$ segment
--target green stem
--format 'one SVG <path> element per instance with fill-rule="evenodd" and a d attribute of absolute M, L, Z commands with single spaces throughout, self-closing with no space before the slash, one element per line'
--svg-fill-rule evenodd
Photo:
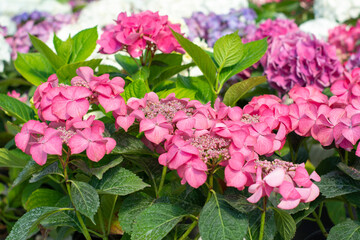
<path fill-rule="evenodd" d="M 102 233 L 103 233 L 103 237 L 102 235 L 103 240 L 108 240 L 107 234 L 105 230 L 104 218 L 102 212 L 101 207 L 99 207 L 98 212 L 98 217 Z"/>
<path fill-rule="evenodd" d="M 209 179 L 209 190 L 208 195 L 206 200 L 206 204 L 210 199 L 211 197 L 211 192 L 213 188 L 213 176 L 212 172 L 210 172 Z"/>
<path fill-rule="evenodd" d="M 164 184 L 167 171 L 167 166 L 164 166 L 162 172 L 162 174 L 160 183 L 157 193 L 157 198 L 159 197 Z"/>
<path fill-rule="evenodd" d="M 263 208 L 261 218 L 261 223 L 260 227 L 259 240 L 262 240 L 264 236 L 265 221 L 266 213 L 267 197 L 264 197 L 263 200 Z"/>
<path fill-rule="evenodd" d="M 345 151 L 344 161 L 347 166 L 348 164 L 348 151 Z"/>
<path fill-rule="evenodd" d="M 349 215 L 352 220 L 355 220 L 355 218 L 352 207 L 350 203 L 347 203 L 347 207 Z"/>
<path fill-rule="evenodd" d="M 108 225 L 107 234 L 108 236 L 110 233 L 111 229 L 111 225 L 113 217 L 113 215 L 116 203 L 118 196 L 119 195 L 116 195 L 114 201 L 114 202 L 111 209 L 109 221 Z"/>
<path fill-rule="evenodd" d="M 197 225 L 198 223 L 198 221 L 194 221 L 187 230 L 178 240 L 182 240 L 186 239 L 186 238 Z"/>
<path fill-rule="evenodd" d="M 85 224 L 84 223 L 84 222 L 80 214 L 76 209 L 75 211 L 76 215 L 80 223 L 83 233 L 83 234 L 86 239 L 87 240 L 91 240 L 91 237 Z"/>
<path fill-rule="evenodd" d="M 93 234 L 99 237 L 99 238 L 103 238 L 103 236 L 95 231 L 94 231 L 90 229 L 88 231 Z"/>
<path fill-rule="evenodd" d="M 315 218 L 316 222 L 318 225 L 321 231 L 326 238 L 328 234 L 321 220 L 315 211 L 312 213 Z"/>

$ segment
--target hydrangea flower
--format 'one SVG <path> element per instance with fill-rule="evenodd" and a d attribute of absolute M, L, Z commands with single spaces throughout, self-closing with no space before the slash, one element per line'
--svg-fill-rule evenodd
<path fill-rule="evenodd" d="M 116 25 L 108 26 L 98 41 L 98 43 L 101 47 L 100 52 L 107 54 L 112 54 L 121 50 L 125 50 L 133 57 L 138 57 L 142 55 L 144 50 L 146 49 L 154 53 L 157 49 L 165 53 L 170 53 L 174 51 L 184 53 L 184 51 L 173 36 L 170 27 L 175 31 L 180 33 L 180 24 L 171 24 L 168 20 L 167 16 L 161 16 L 157 13 L 154 13 L 150 11 L 146 11 L 129 16 L 124 12 L 120 13 L 117 18 Z"/>
<path fill-rule="evenodd" d="M 356 0 L 347 0 L 341 1 L 340 5 L 338 0 L 315 0 L 314 3 L 314 10 L 315 18 L 327 18 L 331 20 L 335 20 L 342 23 L 343 22 L 349 19 L 358 17 L 360 13 L 360 2 Z"/>
<path fill-rule="evenodd" d="M 303 86 L 312 85 L 320 89 L 323 89 L 330 86 L 334 82 L 336 78 L 340 77 L 343 71 L 343 68 L 336 55 L 336 48 L 309 35 L 301 32 L 297 32 L 295 33 L 291 33 L 274 38 L 272 43 L 269 48 L 267 54 L 266 64 L 264 64 L 265 73 L 268 77 L 269 84 L 274 88 L 283 93 L 288 91 L 296 85 Z"/>

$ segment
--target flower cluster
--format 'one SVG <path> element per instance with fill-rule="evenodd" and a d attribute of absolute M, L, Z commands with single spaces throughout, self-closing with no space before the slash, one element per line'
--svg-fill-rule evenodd
<path fill-rule="evenodd" d="M 353 53 L 360 49 L 357 41 L 360 37 L 360 21 L 358 21 L 356 26 L 350 26 L 350 27 L 344 24 L 336 26 L 336 27 L 330 30 L 329 31 L 329 36 L 328 41 L 329 43 L 337 48 L 339 58 L 343 61 L 347 60 L 349 56 L 349 54 Z"/>
<path fill-rule="evenodd" d="M 115 25 L 107 26 L 98 43 L 101 47 L 100 52 L 107 54 L 112 54 L 121 50 L 125 50 L 133 57 L 140 57 L 145 49 L 154 54 L 157 49 L 165 53 L 170 53 L 174 51 L 183 53 L 184 52 L 180 45 L 173 36 L 170 28 L 179 33 L 180 33 L 180 24 L 171 24 L 168 20 L 168 16 L 161 16 L 157 13 L 147 11 L 129 16 L 124 12 L 119 14 Z"/>
<path fill-rule="evenodd" d="M 237 107 L 228 107 L 217 100 L 213 109 L 209 103 L 205 105 L 196 100 L 178 99 L 171 93 L 167 98 L 159 100 L 158 96 L 154 93 L 147 93 L 143 99 L 129 98 L 126 108 L 122 108 L 112 113 L 116 119 L 116 127 L 121 127 L 127 130 L 135 121 L 139 122 L 139 131 L 144 132 L 146 145 L 160 153 L 159 163 L 177 171 L 182 180 L 182 184 L 186 183 L 196 188 L 205 183 L 208 173 L 219 167 L 225 167 L 225 178 L 227 186 L 235 187 L 242 191 L 245 186 L 253 186 L 259 183 L 260 174 L 257 169 L 263 169 L 263 161 L 259 161 L 259 156 L 267 156 L 272 155 L 274 151 L 280 150 L 285 143 L 286 135 L 294 129 L 290 115 L 290 107 L 281 103 L 281 99 L 271 95 L 256 97 L 243 108 Z M 290 196 L 283 196 L 285 200 L 280 206 L 284 208 L 294 208 L 301 201 L 312 201 L 317 195 L 315 189 L 310 198 L 311 189 L 309 184 L 302 185 L 294 180 L 296 184 L 285 174 L 294 177 L 290 172 L 300 168 L 296 165 L 286 165 L 287 163 L 279 160 L 274 166 L 280 166 L 284 173 L 279 185 L 272 184 L 272 189 L 267 194 L 286 181 L 292 183 L 297 190 Z M 301 190 L 301 199 L 295 192 L 301 187 L 305 187 L 310 189 Z M 289 205 L 286 201 L 297 198 L 297 204 Z M 268 175 L 270 167 L 262 173 Z"/>
<path fill-rule="evenodd" d="M 347 71 L 351 72 L 353 69 L 358 68 L 360 67 L 360 49 L 355 53 L 351 54 L 347 62 L 344 63 L 344 66 Z"/>
<path fill-rule="evenodd" d="M 280 202 L 276 207 L 283 209 L 292 209 L 298 206 L 299 202 L 310 202 L 316 199 L 320 193 L 319 188 L 310 180 L 320 181 L 320 176 L 314 171 L 310 176 L 308 173 L 303 164 L 295 164 L 277 159 L 273 160 L 275 161 L 260 160 L 255 161 L 254 167 L 254 171 L 250 173 L 255 182 L 249 186 L 249 192 L 253 194 L 248 199 L 249 202 L 255 203 L 259 201 L 261 197 L 270 196 L 271 192 L 275 192 L 281 194 Z"/>
<path fill-rule="evenodd" d="M 90 104 L 100 104 L 107 112 L 119 109 L 125 104 L 123 99 L 119 94 L 123 92 L 123 88 L 125 84 L 124 80 L 118 76 L 110 80 L 108 73 L 98 77 L 94 75 L 93 70 L 88 67 L 82 67 L 77 70 L 77 75 L 71 81 L 71 86 L 59 84 L 56 75 L 51 75 L 47 81 L 39 86 L 36 90 L 33 97 L 34 105 L 38 110 L 39 118 L 45 122 L 31 121 L 25 124 L 20 133 L 16 135 L 15 140 L 17 146 L 27 154 L 31 154 L 34 160 L 41 165 L 45 164 L 48 154 L 62 155 L 62 143 L 66 144 L 70 149 L 72 154 L 80 153 L 85 150 L 89 159 L 93 161 L 99 161 L 105 154 L 109 154 L 115 146 L 115 142 L 112 138 L 102 137 L 105 130 L 103 122 L 96 120 L 94 115 L 85 117 L 89 110 Z M 46 124 L 47 121 L 51 123 Z"/>
<path fill-rule="evenodd" d="M 58 31 L 63 25 L 69 24 L 72 20 L 72 16 L 68 14 L 60 14 L 52 15 L 45 12 L 41 12 L 35 11 L 30 14 L 25 13 L 18 15 L 13 18 L 17 25 L 17 30 L 14 35 L 6 37 L 6 42 L 10 45 L 12 49 L 12 53 L 11 55 L 14 60 L 17 56 L 17 52 L 25 53 L 29 52 L 32 45 L 28 34 L 31 34 L 37 37 L 43 41 L 47 41 L 51 33 Z"/>
<path fill-rule="evenodd" d="M 274 38 L 272 43 L 269 47 L 267 54 L 266 63 L 264 64 L 265 74 L 267 74 L 269 83 L 272 87 L 283 93 L 288 91 L 297 85 L 302 86 L 307 86 L 312 85 L 320 89 L 323 89 L 330 86 L 343 72 L 343 68 L 336 55 L 336 48 L 326 43 L 316 39 L 310 35 L 302 32 L 294 32 Z"/>
<path fill-rule="evenodd" d="M 355 18 L 359 16 L 360 12 L 360 1 L 354 0 L 342 0 L 340 5 L 338 0 L 314 0 L 314 7 L 313 5 L 314 10 L 315 18 L 327 18 L 331 20 L 335 20 L 339 22 L 343 22 L 349 19 Z"/>
<path fill-rule="evenodd" d="M 27 96 L 26 95 L 21 97 L 20 93 L 19 93 L 14 90 L 12 91 L 7 93 L 7 95 L 16 99 L 17 99 L 22 102 L 26 103 L 27 99 Z"/>
<path fill-rule="evenodd" d="M 289 92 L 289 96 L 294 100 L 294 104 L 290 105 L 291 110 L 290 115 L 295 126 L 297 125 L 295 132 L 301 136 L 311 136 L 318 141 L 323 146 L 329 146 L 333 144 L 338 148 L 342 148 L 347 151 L 351 151 L 357 143 L 360 138 L 360 68 L 353 70 L 351 74 L 345 72 L 343 78 L 337 80 L 330 88 L 334 96 L 329 98 L 317 89 L 311 86 L 305 87 L 295 87 Z M 359 147 L 355 154 L 360 156 Z"/>
<path fill-rule="evenodd" d="M 190 18 L 185 18 L 185 21 L 189 29 L 189 38 L 193 40 L 198 37 L 205 40 L 209 46 L 213 46 L 217 39 L 227 34 L 233 33 L 234 31 L 238 31 L 239 35 L 243 37 L 249 34 L 253 34 L 256 28 L 255 25 L 255 20 L 257 17 L 255 11 L 250 8 L 242 8 L 244 9 L 236 10 L 232 9 L 229 13 L 225 14 L 214 14 L 216 13 L 205 14 L 201 12 L 194 12 Z"/>

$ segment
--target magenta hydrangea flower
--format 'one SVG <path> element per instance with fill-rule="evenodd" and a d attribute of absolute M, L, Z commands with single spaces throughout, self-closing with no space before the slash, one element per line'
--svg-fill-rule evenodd
<path fill-rule="evenodd" d="M 282 93 L 288 92 L 292 88 L 297 85 L 302 86 L 307 86 L 312 85 L 322 90 L 323 89 L 330 86 L 343 73 L 343 68 L 337 57 L 335 48 L 326 43 L 316 39 L 314 37 L 302 32 L 296 32 L 274 38 L 273 41 L 268 50 L 266 64 L 264 65 L 265 73 L 268 77 L 268 81 L 271 86 Z"/>
<path fill-rule="evenodd" d="M 19 93 L 14 90 L 12 91 L 10 93 L 10 90 L 7 94 L 7 95 L 16 99 L 17 99 L 22 102 L 26 103 L 27 99 L 27 96 L 25 96 L 21 97 L 20 93 Z"/>
<path fill-rule="evenodd" d="M 159 50 L 165 53 L 170 53 L 174 51 L 184 53 L 184 51 L 173 36 L 170 28 L 179 33 L 180 33 L 180 25 L 170 23 L 167 16 L 161 16 L 156 12 L 147 11 L 129 16 L 124 12 L 119 14 L 115 25 L 110 25 L 106 27 L 104 32 L 98 41 L 98 43 L 101 47 L 99 52 L 106 54 L 112 54 L 121 50 L 125 50 L 133 57 L 138 57 L 142 55 L 144 50 L 147 49 L 153 52 Z"/>

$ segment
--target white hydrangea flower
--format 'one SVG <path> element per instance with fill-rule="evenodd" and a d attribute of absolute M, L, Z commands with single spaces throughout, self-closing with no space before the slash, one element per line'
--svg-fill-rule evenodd
<path fill-rule="evenodd" d="M 41 11 L 45 11 L 53 14 L 62 13 L 71 13 L 72 11 L 70 4 L 65 3 L 63 4 L 60 3 L 56 0 L 8 0 L 10 1 L 5 0 L 1 0 L 0 3 L 0 15 L 6 15 L 11 17 L 15 15 L 20 14 L 24 12 L 31 12 L 36 10 Z"/>
<path fill-rule="evenodd" d="M 315 18 L 328 18 L 326 19 L 337 21 L 342 23 L 343 22 L 349 19 L 353 18 L 357 18 L 360 14 L 360 1 L 358 0 L 315 0 L 314 5 L 314 10 Z"/>
<path fill-rule="evenodd" d="M 16 31 L 16 23 L 10 19 L 12 18 L 6 15 L 1 15 L 0 13 L 0 26 L 5 27 L 6 27 L 7 31 L 8 36 L 9 35 L 13 35 Z"/>
<path fill-rule="evenodd" d="M 337 22 L 324 18 L 320 18 L 311 20 L 305 22 L 299 26 L 300 30 L 301 30 L 308 33 L 314 34 L 317 38 L 322 40 L 327 41 L 329 33 L 329 30 L 337 26 L 338 24 Z"/>
<path fill-rule="evenodd" d="M 4 62 L 10 62 L 11 58 L 11 49 L 10 47 L 2 35 L 0 35 L 0 72 L 3 72 L 4 68 Z"/>

